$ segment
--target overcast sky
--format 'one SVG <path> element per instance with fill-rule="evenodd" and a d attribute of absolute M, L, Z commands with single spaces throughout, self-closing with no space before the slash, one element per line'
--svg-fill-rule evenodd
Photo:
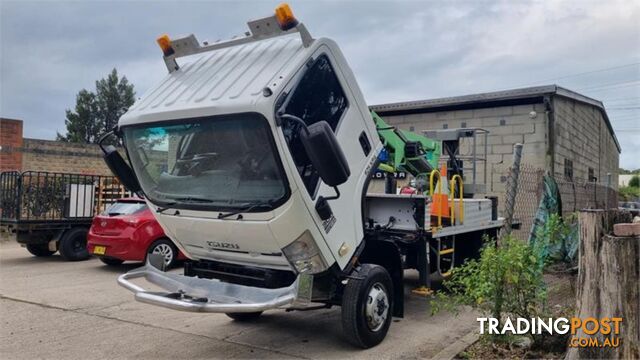
<path fill-rule="evenodd" d="M 352 1 L 289 1 L 296 16 L 305 23 L 315 37 L 325 36 L 336 40 L 347 57 L 369 104 L 452 96 L 535 85 L 555 83 L 604 101 L 622 147 L 621 166 L 640 169 L 640 1 L 509 1 L 496 2 L 468 1 L 404 1 L 388 2 Z M 0 0 L 0 116 L 25 120 L 25 137 L 53 139 L 57 131 L 64 132 L 65 109 L 74 107 L 76 93 L 83 88 L 93 90 L 95 80 L 104 77 L 114 66 L 134 84 L 138 97 L 167 73 L 154 38 L 165 32 L 173 36 L 195 33 L 201 41 L 225 39 L 246 31 L 246 20 L 271 14 L 278 1 L 158 1 L 154 2 L 138 1 L 49 1 L 37 2 Z"/>

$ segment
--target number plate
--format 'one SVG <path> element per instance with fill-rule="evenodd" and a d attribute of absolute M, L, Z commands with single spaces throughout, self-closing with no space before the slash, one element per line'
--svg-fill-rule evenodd
<path fill-rule="evenodd" d="M 99 255 L 104 255 L 106 251 L 106 247 L 104 246 L 95 246 L 93 252 L 94 254 Z"/>

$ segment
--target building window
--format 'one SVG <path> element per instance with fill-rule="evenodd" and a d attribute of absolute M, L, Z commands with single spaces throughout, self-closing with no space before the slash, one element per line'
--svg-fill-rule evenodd
<path fill-rule="evenodd" d="M 594 170 L 593 168 L 588 168 L 588 181 L 593 182 L 597 182 L 597 178 L 595 177 Z"/>
<path fill-rule="evenodd" d="M 506 124 L 506 120 L 504 119 L 500 119 L 499 124 L 501 125 L 499 126 L 504 126 Z"/>
<path fill-rule="evenodd" d="M 569 179 L 573 179 L 573 164 L 572 160 L 566 159 L 564 161 L 564 173 L 565 177 Z"/>
<path fill-rule="evenodd" d="M 443 124 L 443 129 L 448 129 L 448 124 Z"/>
<path fill-rule="evenodd" d="M 462 122 L 461 124 L 461 128 L 466 128 L 467 127 L 467 123 L 466 122 Z"/>
<path fill-rule="evenodd" d="M 414 130 L 415 132 L 415 127 L 414 126 L 410 126 L 409 129 L 409 131 L 413 132 Z"/>

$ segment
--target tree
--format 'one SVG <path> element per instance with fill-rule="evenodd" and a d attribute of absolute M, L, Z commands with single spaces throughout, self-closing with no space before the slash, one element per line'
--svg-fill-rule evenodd
<path fill-rule="evenodd" d="M 638 188 L 640 188 L 640 175 L 634 175 L 630 180 L 628 185 L 631 187 Z"/>
<path fill-rule="evenodd" d="M 100 133 L 99 125 L 96 120 L 97 107 L 95 94 L 83 88 L 76 96 L 76 102 L 75 111 L 66 110 L 66 118 L 65 122 L 68 135 L 64 136 L 59 133 L 57 135 L 57 140 L 70 142 L 95 143 Z"/>
<path fill-rule="evenodd" d="M 103 127 L 103 133 L 111 131 L 121 117 L 135 101 L 135 94 L 133 85 L 129 83 L 126 77 L 119 78 L 115 67 L 106 79 L 102 79 L 96 82 L 96 91 L 97 99 L 98 117 Z"/>
<path fill-rule="evenodd" d="M 134 85 L 130 84 L 125 76 L 119 77 L 115 67 L 106 78 L 96 81 L 96 93 L 84 89 L 80 91 L 76 97 L 76 105 L 74 111 L 67 109 L 65 123 L 67 132 L 65 136 L 58 133 L 57 140 L 62 141 L 73 142 L 96 143 L 102 135 L 112 130 L 120 118 L 135 101 Z"/>
<path fill-rule="evenodd" d="M 619 168 L 619 174 L 636 174 L 640 173 L 640 168 L 638 169 L 632 170 L 634 169 L 628 170 L 630 169 Z"/>

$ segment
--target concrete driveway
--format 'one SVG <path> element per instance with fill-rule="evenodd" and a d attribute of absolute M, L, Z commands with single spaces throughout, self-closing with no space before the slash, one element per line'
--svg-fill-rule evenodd
<path fill-rule="evenodd" d="M 353 348 L 342 337 L 339 308 L 302 312 L 271 311 L 266 313 L 255 323 L 238 323 L 221 314 L 196 314 L 173 311 L 135 302 L 131 293 L 117 285 L 116 276 L 140 265 L 134 264 L 111 268 L 104 265 L 97 259 L 73 263 L 64 261 L 57 255 L 47 258 L 36 258 L 13 242 L 1 242 L 0 250 L 0 357 L 7 359 L 28 358 L 91 359 L 96 358 L 307 358 L 311 359 L 344 358 L 406 358 L 431 357 L 476 327 L 476 313 L 463 311 L 456 317 L 445 312 L 431 317 L 427 300 L 410 294 L 407 287 L 405 319 L 395 319 L 384 342 L 377 347 L 365 351 Z M 407 274 L 415 281 L 416 274 Z"/>

